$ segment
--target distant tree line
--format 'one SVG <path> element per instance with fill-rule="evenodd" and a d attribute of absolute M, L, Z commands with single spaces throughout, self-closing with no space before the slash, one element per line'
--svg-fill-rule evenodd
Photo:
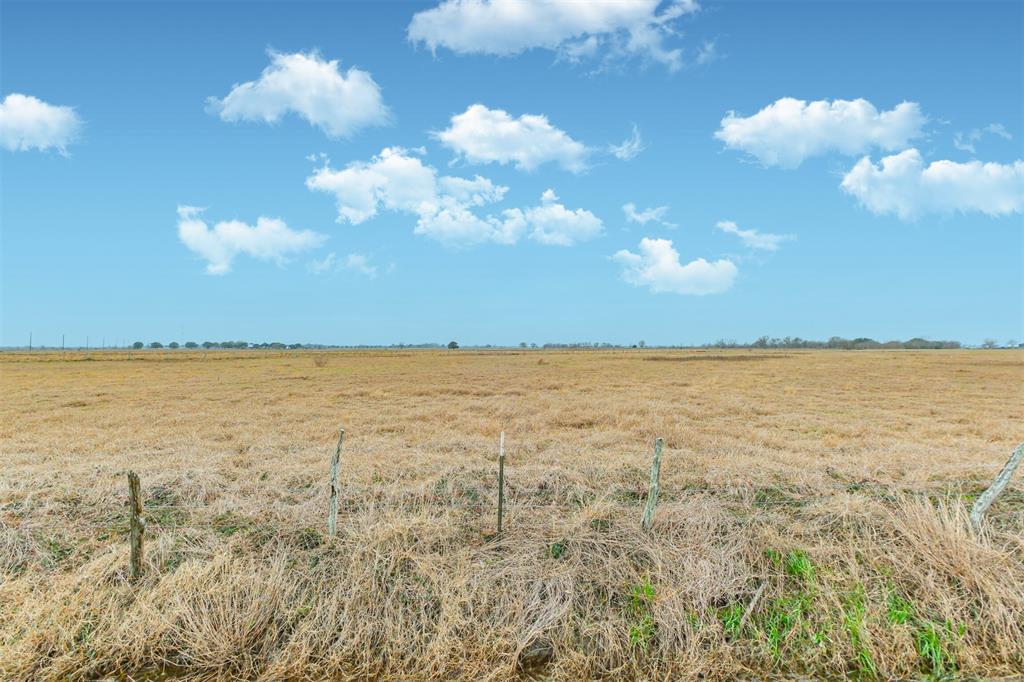
<path fill-rule="evenodd" d="M 658 345 L 653 347 L 665 349 L 705 348 L 770 349 L 829 349 L 852 350 L 887 349 L 958 349 L 962 347 L 961 342 L 949 340 L 933 340 L 917 337 L 904 341 L 897 340 L 881 341 L 866 337 L 848 338 L 834 336 L 825 341 L 804 339 L 799 337 L 771 337 L 764 335 L 751 342 L 739 342 L 734 340 L 722 339 L 698 346 L 679 344 Z M 446 343 L 429 343 L 378 345 L 338 345 L 271 342 L 255 343 L 244 341 L 204 341 L 200 343 L 189 341 L 182 344 L 174 341 L 165 344 L 158 341 L 147 343 L 137 341 L 132 344 L 133 349 L 179 349 L 268 349 L 272 350 L 321 349 L 444 349 L 455 350 L 461 347 L 457 340 Z M 521 349 L 572 350 L 577 349 L 642 349 L 649 346 L 641 340 L 632 344 L 617 344 L 606 342 L 532 343 L 522 342 L 517 345 Z M 1024 348 L 1024 344 L 1018 344 L 1014 339 L 1002 344 L 987 338 L 980 347 L 987 348 Z M 510 346 L 486 344 L 469 347 L 480 349 L 504 349 Z"/>
<path fill-rule="evenodd" d="M 734 341 L 721 339 L 703 347 L 716 348 L 756 348 L 861 350 L 874 349 L 957 349 L 962 347 L 960 341 L 930 340 L 918 337 L 903 341 L 894 340 L 882 342 L 866 337 L 850 339 L 834 336 L 825 341 L 808 340 L 797 337 L 785 337 L 783 338 L 762 336 L 751 343 L 738 343 Z"/>
<path fill-rule="evenodd" d="M 173 341 L 166 344 L 158 341 L 147 343 L 140 341 L 135 341 L 131 347 L 136 350 L 148 348 L 153 349 L 176 349 L 180 348 L 193 349 L 201 348 L 206 349 L 269 349 L 273 350 L 298 349 L 337 349 L 346 348 L 350 349 L 395 348 L 440 348 L 445 347 L 438 343 L 406 344 L 393 344 L 389 346 L 359 345 L 347 345 L 349 346 L 303 343 L 293 343 L 271 342 L 255 343 L 244 341 L 204 341 L 200 343 L 189 341 L 183 344 Z"/>

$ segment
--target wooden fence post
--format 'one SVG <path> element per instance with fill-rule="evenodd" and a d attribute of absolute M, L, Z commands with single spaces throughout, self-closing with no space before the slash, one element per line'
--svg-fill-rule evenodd
<path fill-rule="evenodd" d="M 1021 443 L 1012 453 L 1006 464 L 990 487 L 975 501 L 970 514 L 971 523 L 976 532 L 980 532 L 984 515 L 996 498 L 1008 484 L 1012 476 L 1024 457 L 1024 443 Z"/>
<path fill-rule="evenodd" d="M 340 428 L 338 442 L 331 461 L 330 480 L 330 494 L 328 524 L 328 534 L 335 537 L 337 529 L 337 516 L 339 504 L 339 494 L 338 479 L 343 441 L 345 432 L 344 428 Z"/>
<path fill-rule="evenodd" d="M 504 463 L 505 459 L 504 446 L 504 441 L 505 435 L 503 431 L 500 434 L 499 444 L 498 473 L 498 505 L 497 528 L 497 533 L 500 537 L 503 529 L 504 489 Z"/>
<path fill-rule="evenodd" d="M 143 510 L 140 480 L 138 475 L 133 471 L 128 471 L 130 518 L 130 577 L 135 580 L 142 576 L 143 551 L 144 535 L 146 524 L 142 514 Z"/>
<path fill-rule="evenodd" d="M 656 438 L 654 455 L 651 470 L 651 479 L 648 497 L 642 518 L 642 528 L 649 531 L 652 526 L 658 500 L 659 488 L 660 466 L 663 447 L 663 438 Z"/>

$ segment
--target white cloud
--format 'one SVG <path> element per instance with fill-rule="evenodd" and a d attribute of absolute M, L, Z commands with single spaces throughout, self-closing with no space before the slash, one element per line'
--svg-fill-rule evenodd
<path fill-rule="evenodd" d="M 922 135 L 922 128 L 927 120 L 916 103 L 903 102 L 891 110 L 879 112 L 873 104 L 863 99 L 808 102 L 791 98 L 782 98 L 764 108 L 755 115 L 743 118 L 730 111 L 721 122 L 721 127 L 714 135 L 729 148 L 745 151 L 764 164 L 793 168 L 798 166 L 807 158 L 833 151 L 848 155 L 861 154 L 874 147 L 887 151 L 901 149 L 912 139 Z"/>
<path fill-rule="evenodd" d="M 622 279 L 635 286 L 645 286 L 655 293 L 670 293 L 700 295 L 722 293 L 731 288 L 738 271 L 734 263 L 726 259 L 709 262 L 701 257 L 684 265 L 680 263 L 679 253 L 674 249 L 672 240 L 643 238 L 639 246 L 639 254 L 626 250 L 620 250 L 612 258 L 623 266 Z"/>
<path fill-rule="evenodd" d="M 519 170 L 532 170 L 546 162 L 556 162 L 566 169 L 577 173 L 585 170 L 587 150 L 585 145 L 573 139 L 563 131 L 551 125 L 545 116 L 525 114 L 515 119 L 503 110 L 489 108 L 481 104 L 473 104 L 464 112 L 451 117 L 451 127 L 434 134 L 442 143 L 468 162 L 475 163 L 513 163 Z"/>
<path fill-rule="evenodd" d="M 335 252 L 331 252 L 323 259 L 310 261 L 308 268 L 313 274 L 320 275 L 342 269 L 351 270 L 370 278 L 375 278 L 378 273 L 378 267 L 372 264 L 370 258 L 364 254 L 354 253 L 348 255 L 343 259 L 339 260 Z M 392 263 L 386 271 L 390 272 L 393 267 Z"/>
<path fill-rule="evenodd" d="M 505 212 L 506 220 L 518 225 L 523 221 L 531 229 L 530 238 L 545 245 L 569 246 L 589 240 L 603 233 L 603 222 L 589 211 L 582 209 L 570 210 L 560 203 L 558 197 L 551 188 L 542 193 L 541 205 L 520 211 L 516 208 Z"/>
<path fill-rule="evenodd" d="M 338 263 L 335 252 L 331 252 L 321 260 L 314 259 L 308 263 L 308 268 L 311 273 L 318 275 L 324 274 L 337 269 Z"/>
<path fill-rule="evenodd" d="M 639 210 L 633 202 L 628 202 L 622 206 L 623 211 L 628 221 L 642 225 L 646 224 L 653 221 L 670 228 L 676 228 L 676 224 L 668 222 L 664 219 L 669 209 L 668 205 Z"/>
<path fill-rule="evenodd" d="M 608 150 L 618 159 L 627 161 L 634 158 L 645 149 L 638 127 L 634 123 L 631 137 L 627 139 L 618 145 L 609 145 Z"/>
<path fill-rule="evenodd" d="M 343 265 L 344 268 L 355 271 L 370 278 L 376 277 L 378 270 L 377 266 L 371 265 L 369 258 L 362 254 L 355 253 L 347 255 Z"/>
<path fill-rule="evenodd" d="M 11 92 L 0 103 L 0 145 L 10 151 L 23 151 L 32 149 L 45 150 L 52 148 L 66 154 L 66 146 L 74 140 L 83 124 L 72 107 L 51 105 L 35 97 Z"/>
<path fill-rule="evenodd" d="M 368 72 L 352 67 L 343 74 L 339 69 L 337 60 L 326 61 L 314 52 L 287 54 L 270 51 L 271 65 L 264 70 L 258 80 L 236 85 L 224 99 L 208 98 L 208 109 L 225 121 L 253 120 L 273 123 L 289 112 L 297 114 L 332 137 L 347 137 L 361 128 L 387 124 L 390 120 L 390 112 L 383 103 L 380 88 Z"/>
<path fill-rule="evenodd" d="M 325 240 L 327 236 L 307 230 L 295 231 L 279 219 L 259 217 L 254 227 L 237 220 L 219 222 L 211 230 L 201 217 L 202 209 L 189 206 L 178 206 L 178 237 L 184 245 L 208 262 L 206 269 L 209 274 L 225 274 L 231 271 L 232 262 L 237 255 L 244 254 L 259 259 L 284 264 L 288 255 L 319 247 Z"/>
<path fill-rule="evenodd" d="M 695 61 L 699 65 L 705 65 L 717 60 L 719 57 L 716 46 L 715 41 L 705 41 L 698 51 L 698 53 Z"/>
<path fill-rule="evenodd" d="M 989 134 L 998 136 L 1010 141 L 1013 137 L 1001 123 L 993 123 L 983 128 L 975 128 L 965 134 L 961 132 L 956 132 L 954 136 L 954 140 L 953 144 L 955 148 L 962 151 L 966 151 L 972 154 L 976 153 L 974 143 L 978 142 L 985 134 Z"/>
<path fill-rule="evenodd" d="M 762 233 L 754 229 L 743 230 L 733 221 L 722 220 L 716 224 L 717 229 L 739 237 L 745 246 L 754 249 L 772 251 L 776 251 L 782 242 L 794 239 L 794 235 L 787 235 L 767 233 Z"/>
<path fill-rule="evenodd" d="M 599 2 L 581 2 L 577 0 L 445 0 L 436 7 L 415 14 L 407 30 L 408 40 L 424 44 L 432 51 L 444 47 L 460 54 L 480 53 L 505 56 L 518 54 L 536 48 L 556 51 L 560 57 L 572 61 L 579 61 L 603 55 L 606 60 L 631 57 L 639 57 L 662 63 L 674 72 L 682 66 L 681 49 L 665 47 L 665 38 L 675 34 L 673 23 L 683 15 L 699 10 L 696 0 L 603 0 Z"/>
<path fill-rule="evenodd" d="M 305 181 L 308 189 L 333 194 L 337 203 L 338 221 L 359 224 L 376 216 L 380 209 L 411 214 L 418 216 L 415 232 L 452 245 L 464 245 L 482 242 L 514 243 L 520 235 L 510 233 L 501 220 L 493 218 L 481 219 L 471 209 L 501 200 L 507 189 L 479 176 L 470 179 L 447 176 L 439 177 L 435 168 L 426 164 L 412 151 L 396 147 L 386 148 L 369 162 L 354 162 L 339 171 L 324 165 Z"/>
<path fill-rule="evenodd" d="M 881 159 L 880 165 L 874 165 L 869 157 L 862 158 L 844 177 L 841 184 L 842 189 L 855 197 L 868 209 L 877 214 L 892 213 L 905 220 L 911 220 L 925 214 L 981 212 L 993 216 L 1024 212 L 1024 161 L 1018 160 L 1010 164 L 971 162 L 959 163 L 947 160 L 934 161 L 926 166 L 918 150 L 913 148 Z"/>
<path fill-rule="evenodd" d="M 513 244 L 525 235 L 544 244 L 568 245 L 593 237 L 603 230 L 601 220 L 585 209 L 570 210 L 558 202 L 552 190 L 543 194 L 541 205 L 525 209 L 506 209 L 498 215 L 478 216 L 477 209 L 503 200 L 508 189 L 480 176 L 469 178 L 439 175 L 435 168 L 426 164 L 410 150 L 388 147 L 368 162 L 355 162 L 338 171 L 325 166 L 315 171 L 305 182 L 310 190 L 334 194 L 339 215 L 338 221 L 359 224 L 376 216 L 380 210 L 411 214 L 417 218 L 414 232 L 454 246 L 462 246 L 485 242 Z"/>

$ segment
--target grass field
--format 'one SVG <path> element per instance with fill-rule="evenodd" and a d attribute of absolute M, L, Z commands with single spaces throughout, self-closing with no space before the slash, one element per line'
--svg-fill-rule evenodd
<path fill-rule="evenodd" d="M 0 355 L 0 680 L 128 678 L 291 679 L 398 677 L 405 679 L 615 678 L 690 679 L 813 675 L 833 677 L 1008 676 L 1024 673 L 1024 487 L 1018 477 L 997 501 L 980 536 L 966 522 L 966 510 L 1024 436 L 1024 354 L 1016 351 L 835 352 L 647 351 L 200 352 L 14 353 Z M 128 580 L 126 477 L 129 468 L 140 473 L 147 512 L 146 572 L 136 584 Z M 346 429 L 338 537 L 326 537 L 328 463 L 341 424 Z M 655 437 L 665 438 L 660 503 L 651 533 L 639 530 Z M 499 432 L 506 431 L 507 531 L 496 539 L 496 454 Z"/>

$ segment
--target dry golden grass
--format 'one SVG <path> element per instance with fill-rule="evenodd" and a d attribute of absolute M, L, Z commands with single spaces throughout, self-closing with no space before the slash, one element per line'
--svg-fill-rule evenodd
<path fill-rule="evenodd" d="M 1024 355 L 1016 351 L 787 352 L 644 352 L 172 352 L 0 355 L 0 679 L 178 676 L 202 679 L 507 679 L 522 675 L 552 678 L 726 679 L 788 675 L 913 677 L 927 672 L 1006 677 L 1024 672 L 1024 488 L 1017 478 L 992 508 L 983 535 L 972 533 L 964 512 L 1024 435 Z M 141 473 L 148 523 L 145 578 L 128 582 L 126 470 Z M 329 458 L 341 423 L 346 429 L 338 538 L 324 536 Z M 654 437 L 665 437 L 661 502 L 651 534 L 638 530 Z M 507 432 L 508 531 L 494 539 L 497 437 Z"/>

